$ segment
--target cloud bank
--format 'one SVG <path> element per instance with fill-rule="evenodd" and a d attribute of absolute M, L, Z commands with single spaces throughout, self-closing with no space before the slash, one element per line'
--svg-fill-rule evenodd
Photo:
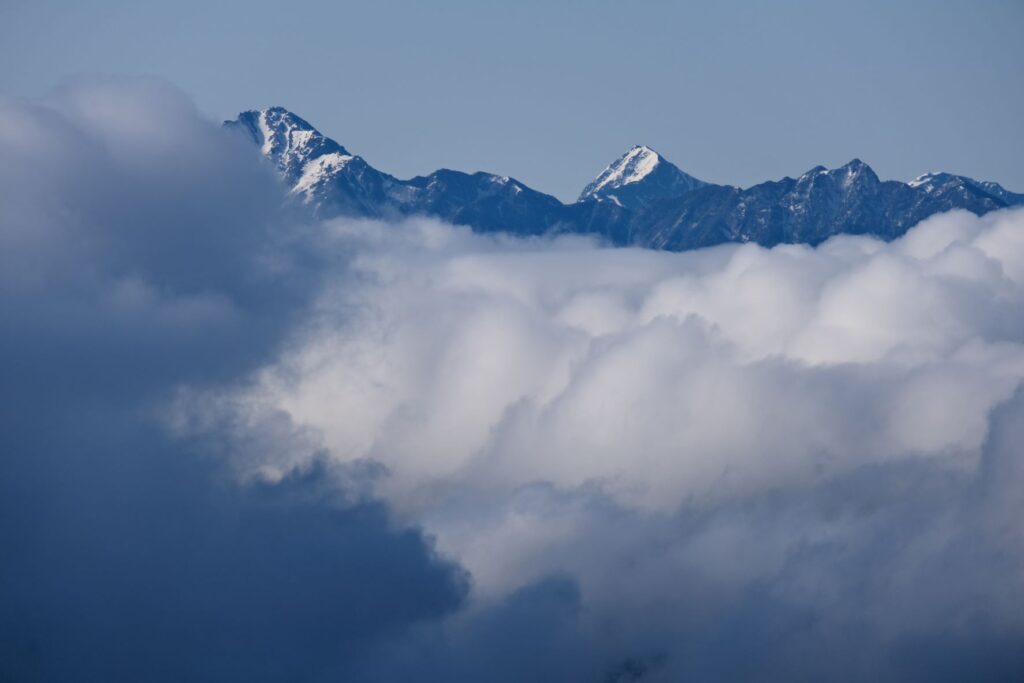
<path fill-rule="evenodd" d="M 735 245 L 679 254 L 607 248 L 585 240 L 491 238 L 432 221 L 312 223 L 287 209 L 283 191 L 253 150 L 203 119 L 180 93 L 156 82 L 96 82 L 67 88 L 40 102 L 0 102 L 0 561 L 0 677 L 15 680 L 352 680 L 356 681 L 1009 680 L 1024 671 L 1024 211 L 935 216 L 893 243 L 842 236 L 817 247 Z"/>
<path fill-rule="evenodd" d="M 254 416 L 275 410 L 312 431 L 337 462 L 381 462 L 389 470 L 375 490 L 407 519 L 423 525 L 472 574 L 476 610 L 447 623 L 446 640 L 408 645 L 409 671 L 388 670 L 397 679 L 434 657 L 438 680 L 473 679 L 507 669 L 507 680 L 545 679 L 536 668 L 520 669 L 538 639 L 552 648 L 548 680 L 630 679 L 926 678 L 1020 671 L 1024 597 L 1017 441 L 1024 402 L 1018 395 L 1024 371 L 1024 211 L 978 217 L 962 212 L 936 216 L 892 244 L 864 237 L 838 237 L 819 247 L 738 245 L 681 254 L 603 248 L 573 239 L 521 241 L 484 237 L 424 220 L 400 225 L 334 223 L 333 236 L 358 256 L 320 298 L 315 313 L 276 364 L 262 371 L 257 386 L 223 401 Z M 481 641 L 505 609 L 528 622 L 497 654 Z M 295 465 L 267 460 L 244 465 L 265 472 Z M 534 617 L 522 617 L 523 600 L 543 602 Z"/>

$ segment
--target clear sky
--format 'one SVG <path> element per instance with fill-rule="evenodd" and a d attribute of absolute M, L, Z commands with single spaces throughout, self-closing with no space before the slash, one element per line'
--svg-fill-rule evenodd
<path fill-rule="evenodd" d="M 373 2 L 257 1 L 242 3 L 184 0 L 160 4 L 132 1 L 0 0 L 0 93 L 34 97 L 69 78 L 81 74 L 156 75 L 179 85 L 210 117 L 233 117 L 239 110 L 278 104 L 293 110 L 380 169 L 405 177 L 444 167 L 509 174 L 539 189 L 569 200 L 608 163 L 633 144 L 648 144 L 688 172 L 708 181 L 744 185 L 800 173 L 817 164 L 835 166 L 859 156 L 886 178 L 907 179 L 927 170 L 946 170 L 1001 182 L 1011 190 L 1024 191 L 1024 3 L 1019 0 L 826 2 L 566 2 L 522 0 L 516 2 L 377 0 Z"/>

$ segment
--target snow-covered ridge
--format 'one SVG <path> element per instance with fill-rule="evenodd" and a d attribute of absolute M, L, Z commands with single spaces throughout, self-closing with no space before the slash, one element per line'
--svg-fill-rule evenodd
<path fill-rule="evenodd" d="M 243 112 L 237 120 L 225 122 L 227 127 L 246 134 L 262 154 L 277 167 L 293 196 L 322 217 L 347 216 L 378 218 L 425 215 L 471 227 L 477 231 L 535 235 L 569 233 L 594 234 L 612 244 L 681 250 L 732 242 L 755 242 L 767 246 L 783 243 L 817 243 L 839 233 L 874 234 L 890 240 L 930 215 L 952 209 L 965 209 L 979 215 L 1008 206 L 1024 205 L 1024 195 L 1009 192 L 997 184 L 944 173 L 927 173 L 907 183 L 881 180 L 868 165 L 856 158 L 839 168 L 815 167 L 795 179 L 789 177 L 744 188 L 709 184 L 685 173 L 647 145 L 636 145 L 605 168 L 574 203 L 564 203 L 504 175 L 443 169 L 405 180 L 383 173 L 321 133 L 304 120 L 281 107 Z"/>
<path fill-rule="evenodd" d="M 306 195 L 307 201 L 312 199 L 310 193 L 319 186 L 327 182 L 355 158 L 353 155 L 336 152 L 332 152 L 315 158 L 305 163 L 302 168 L 301 176 L 291 189 L 292 193 Z"/>
<path fill-rule="evenodd" d="M 324 156 L 335 155 L 335 159 L 340 156 L 351 156 L 345 149 L 329 138 L 323 135 L 303 119 L 281 107 L 271 107 L 266 109 L 242 112 L 237 121 L 228 123 L 246 131 L 265 157 L 271 159 L 291 184 L 298 182 L 306 173 L 308 164 Z M 324 167 L 329 166 L 330 162 L 322 162 L 317 166 Z"/>

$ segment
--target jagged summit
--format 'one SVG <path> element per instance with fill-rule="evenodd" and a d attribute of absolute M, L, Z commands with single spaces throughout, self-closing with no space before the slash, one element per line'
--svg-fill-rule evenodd
<path fill-rule="evenodd" d="M 802 175 L 799 179 L 805 179 L 810 178 L 817 175 L 823 174 L 828 172 L 828 170 L 825 166 L 817 165 Z"/>
<path fill-rule="evenodd" d="M 920 189 L 930 194 L 955 191 L 962 193 L 973 191 L 980 191 L 1008 205 L 1015 205 L 1024 203 L 1024 194 L 1015 193 L 1007 190 L 999 184 L 991 181 L 978 181 L 968 177 L 944 172 L 928 172 L 917 177 L 907 183 L 909 186 Z"/>
<path fill-rule="evenodd" d="M 645 145 L 636 145 L 611 164 L 592 182 L 586 186 L 580 195 L 578 201 L 597 200 L 606 200 L 626 208 L 636 208 L 647 205 L 658 198 L 680 194 L 702 187 L 708 184 L 685 173 L 665 159 L 653 149 Z"/>
<path fill-rule="evenodd" d="M 288 181 L 295 183 L 299 181 L 307 164 L 317 160 L 320 167 L 335 167 L 344 164 L 353 157 L 346 149 L 333 140 L 323 135 L 305 120 L 282 107 L 276 106 L 261 110 L 251 110 L 240 113 L 237 120 L 225 122 L 226 126 L 239 128 L 249 135 L 265 156 L 273 160 Z"/>
<path fill-rule="evenodd" d="M 873 169 L 867 164 L 858 158 L 854 158 L 845 164 L 834 169 L 830 169 L 822 165 L 818 165 L 812 168 L 803 174 L 798 178 L 798 182 L 803 182 L 821 176 L 826 176 L 838 179 L 848 179 L 847 182 L 860 178 L 872 180 L 879 180 Z"/>
<path fill-rule="evenodd" d="M 931 194 L 958 189 L 962 191 L 966 188 L 978 190 L 995 199 L 1010 205 L 1024 204 L 1024 196 L 1013 192 L 998 183 L 987 180 L 976 180 L 965 175 L 956 175 L 949 173 L 931 171 L 920 175 L 906 183 L 912 187 L 917 187 Z"/>
<path fill-rule="evenodd" d="M 564 205 L 555 198 L 536 191 L 509 177 L 480 172 L 471 174 L 444 169 L 408 180 L 401 180 L 379 170 L 321 133 L 304 119 L 280 106 L 242 112 L 236 120 L 224 122 L 226 127 L 241 130 L 280 171 L 293 196 L 311 207 L 315 214 L 324 217 L 343 215 L 366 217 L 396 217 L 415 214 L 425 214 L 487 230 L 544 233 L 563 221 Z"/>

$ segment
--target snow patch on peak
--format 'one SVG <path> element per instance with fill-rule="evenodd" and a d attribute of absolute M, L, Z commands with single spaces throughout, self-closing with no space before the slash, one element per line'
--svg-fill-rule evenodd
<path fill-rule="evenodd" d="M 874 172 L 869 166 L 859 159 L 855 158 L 837 170 L 844 172 L 841 181 L 841 186 L 845 191 L 849 191 L 855 184 L 863 182 L 877 182 L 878 179 Z"/>
<path fill-rule="evenodd" d="M 342 169 L 355 157 L 349 154 L 335 152 L 322 155 L 309 161 L 303 166 L 301 175 L 292 189 L 293 194 L 307 194 L 307 199 L 311 197 L 311 191 Z"/>
<path fill-rule="evenodd" d="M 661 161 L 661 157 L 650 147 L 637 145 L 632 148 L 615 162 L 607 167 L 598 177 L 590 189 L 592 194 L 606 189 L 613 189 L 639 182 L 652 173 Z"/>
<path fill-rule="evenodd" d="M 907 183 L 910 187 L 917 187 L 928 184 L 938 178 L 941 174 L 934 172 L 928 172 L 918 176 Z"/>
<path fill-rule="evenodd" d="M 309 158 L 314 151 L 325 151 L 320 149 L 327 139 L 304 120 L 282 108 L 274 107 L 258 112 L 257 123 L 262 138 L 261 151 L 265 156 L 283 158 L 295 155 Z M 337 146 L 342 154 L 348 154 L 345 150 Z"/>
<path fill-rule="evenodd" d="M 260 111 L 257 118 L 258 125 L 262 138 L 261 153 L 265 156 L 270 156 L 272 152 L 275 134 L 268 122 L 268 110 Z"/>

